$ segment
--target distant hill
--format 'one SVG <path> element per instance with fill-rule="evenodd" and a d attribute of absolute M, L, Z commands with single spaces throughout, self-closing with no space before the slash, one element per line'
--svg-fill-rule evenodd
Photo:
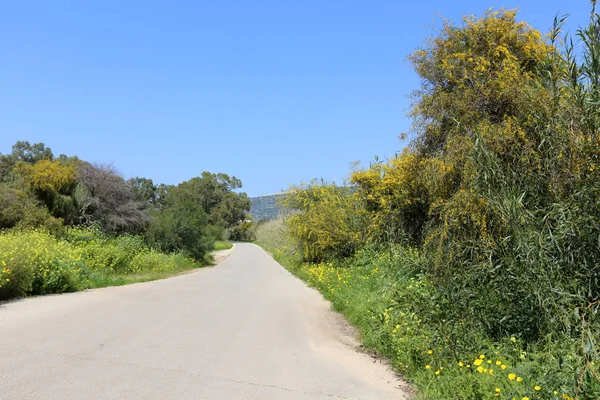
<path fill-rule="evenodd" d="M 262 220 L 271 219 L 276 217 L 280 215 L 281 211 L 280 207 L 277 205 L 277 201 L 286 194 L 282 193 L 277 193 L 279 194 L 274 194 L 255 197 L 250 198 L 252 205 L 250 210 L 250 214 L 255 221 Z"/>

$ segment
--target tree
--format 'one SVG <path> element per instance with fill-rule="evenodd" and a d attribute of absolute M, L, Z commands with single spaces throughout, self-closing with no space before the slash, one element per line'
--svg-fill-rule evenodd
<path fill-rule="evenodd" d="M 223 231 L 230 231 L 245 220 L 249 219 L 248 214 L 252 203 L 245 193 L 237 193 L 233 191 L 242 187 L 242 182 L 238 179 L 222 173 L 215 174 L 207 172 L 203 172 L 201 176 L 193 178 L 179 185 L 187 190 L 196 193 L 198 199 L 208 217 L 208 223 L 212 226 L 211 231 L 216 239 L 224 235 Z"/>
<path fill-rule="evenodd" d="M 245 193 L 236 193 L 232 191 L 241 187 L 241 180 L 224 174 L 215 174 L 204 171 L 201 176 L 181 183 L 177 186 L 171 186 L 161 185 L 157 187 L 151 187 L 149 180 L 138 180 L 133 183 L 139 187 L 140 198 L 153 197 L 154 206 L 151 210 L 150 214 L 152 218 L 146 235 L 150 244 L 165 251 L 183 251 L 198 259 L 203 258 L 212 248 L 214 240 L 223 238 L 225 230 L 230 230 L 235 238 L 248 238 L 248 227 L 244 225 L 250 205 L 250 201 Z"/>
<path fill-rule="evenodd" d="M 546 95 L 535 90 L 540 79 L 539 71 L 549 56 L 555 49 L 544 42 L 540 33 L 524 22 L 517 22 L 515 10 L 487 11 L 483 18 L 465 17 L 462 26 L 456 26 L 446 20 L 440 34 L 427 42 L 423 48 L 414 52 L 410 59 L 421 79 L 421 89 L 413 93 L 414 104 L 411 113 L 415 120 L 414 129 L 419 136 L 417 140 L 420 150 L 428 154 L 434 154 L 439 151 L 448 151 L 448 144 L 451 137 L 459 136 L 461 140 L 473 140 L 476 128 L 483 120 L 497 124 L 514 117 L 526 119 L 537 105 L 529 100 L 534 97 L 541 101 Z"/>
<path fill-rule="evenodd" d="M 31 165 L 20 160 L 15 166 L 14 171 L 23 178 L 26 186 L 33 196 L 45 204 L 48 210 L 53 216 L 64 219 L 67 223 L 72 224 L 77 221 L 77 209 L 74 198 L 72 197 L 76 184 L 77 173 L 74 164 L 68 160 L 55 159 L 55 160 L 42 159 Z"/>
<path fill-rule="evenodd" d="M 13 169 L 18 162 L 22 162 L 30 164 L 34 164 L 39 161 L 44 160 L 52 160 L 54 157 L 52 151 L 42 143 L 36 143 L 32 145 L 27 141 L 18 141 L 13 145 L 11 154 L 5 155 L 0 154 L 0 180 L 6 179 L 7 176 Z"/>
<path fill-rule="evenodd" d="M 363 204 L 354 196 L 349 188 L 323 183 L 312 182 L 311 184 L 292 188 L 282 200 L 282 205 L 288 209 L 293 211 L 286 221 L 291 234 L 296 237 L 302 250 L 303 257 L 306 261 L 317 262 L 337 257 L 346 257 L 352 254 L 365 243 L 365 218 L 366 214 Z"/>
<path fill-rule="evenodd" d="M 6 155 L 0 155 L 0 182 L 5 182 L 1 199 L 2 207 L 0 225 L 6 227 L 17 226 L 42 226 L 54 230 L 61 226 L 64 218 L 71 220 L 76 210 L 71 195 L 75 185 L 76 172 L 72 160 L 64 159 L 55 159 L 51 150 L 42 143 L 31 144 L 26 141 L 20 141 L 15 143 L 10 154 Z"/>
<path fill-rule="evenodd" d="M 18 141 L 12 148 L 12 154 L 16 159 L 16 161 L 22 161 L 30 164 L 34 164 L 39 161 L 44 160 L 52 160 L 54 157 L 53 153 L 50 148 L 46 147 L 44 143 L 36 143 L 32 145 L 27 141 Z"/>
<path fill-rule="evenodd" d="M 89 224 L 97 222 L 106 230 L 111 232 L 138 231 L 145 227 L 148 221 L 148 215 L 143 209 L 142 204 L 136 201 L 133 189 L 117 172 L 112 166 L 94 165 L 83 162 L 78 171 L 80 185 L 76 191 L 76 198 L 79 205 L 82 222 Z"/>
<path fill-rule="evenodd" d="M 16 227 L 42 227 L 52 231 L 57 231 L 63 225 L 61 220 L 53 217 L 42 204 L 32 197 L 26 192 L 17 188 L 13 187 L 6 183 L 0 183 L 0 229 L 6 229 Z"/>
<path fill-rule="evenodd" d="M 127 183 L 132 187 L 135 199 L 140 203 L 146 207 L 156 207 L 159 200 L 159 195 L 157 186 L 155 186 L 152 180 L 147 178 L 139 177 L 128 179 Z"/>
<path fill-rule="evenodd" d="M 14 168 L 25 177 L 29 186 L 35 191 L 41 193 L 49 193 L 56 192 L 66 194 L 72 191 L 77 175 L 74 167 L 66 164 L 58 160 L 53 161 L 47 159 L 43 159 L 31 164 L 20 162 Z"/>
<path fill-rule="evenodd" d="M 235 193 L 234 190 L 242 187 L 241 181 L 235 177 L 230 177 L 229 175 L 221 173 L 216 174 L 207 172 L 203 172 L 201 176 L 193 178 L 189 181 L 180 184 L 186 187 L 198 194 L 200 200 L 203 207 L 209 218 L 209 223 L 226 229 L 232 227 L 246 219 L 247 214 L 251 206 L 251 202 L 245 193 Z"/>
<path fill-rule="evenodd" d="M 208 232 L 208 217 L 202 205 L 201 196 L 187 185 L 182 185 L 171 187 L 163 200 L 163 207 L 159 209 L 151 209 L 152 219 L 145 234 L 148 241 L 152 246 L 166 252 L 182 251 L 198 260 L 203 260 L 212 248 L 214 239 Z"/>

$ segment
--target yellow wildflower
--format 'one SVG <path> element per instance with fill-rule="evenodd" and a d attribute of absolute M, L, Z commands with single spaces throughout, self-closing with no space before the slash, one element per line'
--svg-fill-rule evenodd
<path fill-rule="evenodd" d="M 541 387 L 537 385 L 534 387 L 534 390 L 539 391 L 541 390 Z"/>
<path fill-rule="evenodd" d="M 508 379 L 512 381 L 516 379 L 516 374 L 512 373 L 508 375 Z"/>

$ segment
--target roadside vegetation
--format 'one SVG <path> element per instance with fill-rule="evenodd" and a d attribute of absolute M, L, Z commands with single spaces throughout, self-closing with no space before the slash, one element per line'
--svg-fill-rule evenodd
<path fill-rule="evenodd" d="M 216 241 L 215 241 L 213 249 L 218 251 L 219 250 L 227 250 L 232 248 L 233 246 L 233 244 L 231 242 L 223 240 L 218 240 Z"/>
<path fill-rule="evenodd" d="M 283 214 L 275 218 L 264 220 L 260 220 L 256 222 L 253 228 L 254 230 L 255 242 L 270 252 L 275 252 L 279 250 L 286 249 L 290 246 L 289 237 L 286 224 L 286 218 Z"/>
<path fill-rule="evenodd" d="M 468 16 L 458 25 L 446 21 L 442 29 L 409 57 L 422 80 L 421 88 L 413 93 L 411 143 L 393 159 L 374 162 L 369 168 L 353 171 L 346 187 L 316 181 L 293 188 L 283 200 L 283 206 L 295 211 L 286 218 L 270 221 L 256 226 L 257 240 L 288 268 L 322 292 L 360 331 L 365 345 L 382 355 L 417 388 L 419 397 L 429 399 L 600 399 L 600 318 L 600 207 L 600 18 L 593 9 L 589 25 L 566 37 L 560 32 L 564 19 L 556 18 L 551 31 L 545 36 L 517 19 L 516 11 L 488 11 L 480 18 Z"/>
<path fill-rule="evenodd" d="M 90 288 L 117 285 L 149 280 L 167 276 L 204 265 L 181 253 L 165 254 L 147 247 L 142 238 L 137 236 L 124 235 L 109 237 L 98 230 L 71 228 L 57 236 L 43 230 L 33 229 L 6 232 L 0 235 L 1 265 L 0 299 L 46 294 L 69 292 Z"/>
<path fill-rule="evenodd" d="M 14 145 L 11 153 L 0 155 L 0 300 L 32 295 L 67 292 L 88 288 L 123 284 L 160 278 L 209 264 L 211 260 L 210 253 L 216 246 L 223 248 L 231 245 L 226 239 L 247 240 L 250 234 L 248 213 L 251 204 L 246 194 L 236 192 L 242 185 L 238 178 L 206 172 L 178 185 L 155 185 L 152 180 L 144 178 L 124 179 L 113 167 L 88 163 L 75 157 L 55 156 L 45 144 L 21 141 Z"/>

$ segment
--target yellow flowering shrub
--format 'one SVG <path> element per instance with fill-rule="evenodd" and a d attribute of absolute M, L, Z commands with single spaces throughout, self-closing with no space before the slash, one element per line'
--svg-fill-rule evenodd
<path fill-rule="evenodd" d="M 415 127 L 420 133 L 418 141 L 428 153 L 443 149 L 448 139 L 455 134 L 467 133 L 483 120 L 488 120 L 494 123 L 502 121 L 506 116 L 525 115 L 532 105 L 528 101 L 534 83 L 539 80 L 536 70 L 555 49 L 544 42 L 541 34 L 526 23 L 517 21 L 515 10 L 494 11 L 490 10 L 481 18 L 466 16 L 461 27 L 457 27 L 447 20 L 439 35 L 433 38 L 411 56 L 411 60 L 424 83 L 421 90 L 415 93 L 415 103 L 411 114 L 415 119 Z"/>
<path fill-rule="evenodd" d="M 77 275 L 80 271 L 81 251 L 65 241 L 56 239 L 43 231 L 31 230 L 22 232 L 7 232 L 0 235 L 0 263 L 2 267 L 0 275 L 0 298 L 7 298 L 21 296 L 31 293 L 37 294 L 68 291 L 76 290 L 78 282 Z"/>
<path fill-rule="evenodd" d="M 404 235 L 415 242 L 419 241 L 423 225 L 427 218 L 429 197 L 425 184 L 426 180 L 423 172 L 428 162 L 413 151 L 404 151 L 403 153 L 385 163 L 376 163 L 368 169 L 356 171 L 352 173 L 350 180 L 357 187 L 354 196 L 365 208 L 370 214 L 368 231 L 371 238 L 377 241 L 398 241 Z"/>
<path fill-rule="evenodd" d="M 326 184 L 314 183 L 300 187 L 292 188 L 283 199 L 283 206 L 295 211 L 287 218 L 286 222 L 290 232 L 297 240 L 305 260 L 310 261 L 321 261 L 331 257 L 341 257 L 350 255 L 357 249 L 364 244 L 364 222 L 365 210 L 355 199 L 347 188 Z"/>
<path fill-rule="evenodd" d="M 64 192 L 69 190 L 75 183 L 77 173 L 73 165 L 67 164 L 60 160 L 49 160 L 45 159 L 39 161 L 34 164 L 29 164 L 22 162 L 18 163 L 16 167 L 17 171 L 24 175 L 27 181 L 34 190 L 47 193 L 56 192 Z"/>
<path fill-rule="evenodd" d="M 62 239 L 41 230 L 7 231 L 0 234 L 0 299 L 5 299 L 30 295 L 68 292 L 96 286 L 94 279 L 102 281 L 103 277 L 142 273 L 159 273 L 169 271 L 176 271 L 194 266 L 195 262 L 179 254 L 166 254 L 147 248 L 139 237 L 128 236 L 109 238 L 103 237 L 99 231 L 77 228 L 73 228 L 66 231 Z"/>

